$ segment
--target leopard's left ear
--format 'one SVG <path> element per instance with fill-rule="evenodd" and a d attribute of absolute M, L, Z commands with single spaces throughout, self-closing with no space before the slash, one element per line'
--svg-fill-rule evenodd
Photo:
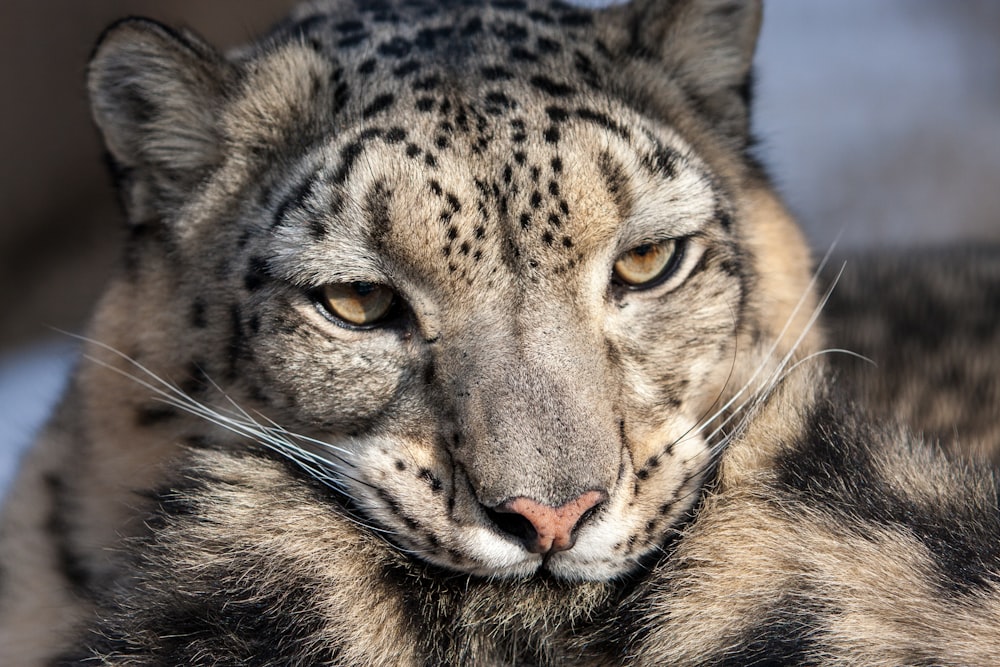
<path fill-rule="evenodd" d="M 634 0 L 626 6 L 614 8 L 611 12 L 620 27 L 617 38 L 629 44 L 624 48 L 633 57 L 652 61 L 666 79 L 678 85 L 693 104 L 694 108 L 708 118 L 717 129 L 732 137 L 745 139 L 749 131 L 749 110 L 752 80 L 752 62 L 762 19 L 762 0 Z"/>

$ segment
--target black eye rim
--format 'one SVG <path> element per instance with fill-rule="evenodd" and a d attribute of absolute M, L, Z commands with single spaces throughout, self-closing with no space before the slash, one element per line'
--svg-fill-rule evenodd
<path fill-rule="evenodd" d="M 630 291 L 648 291 L 661 285 L 675 275 L 686 257 L 689 237 L 676 237 L 653 242 L 648 242 L 640 244 L 623 253 L 619 257 L 629 252 L 633 252 L 645 246 L 652 246 L 670 242 L 674 242 L 674 251 L 664 268 L 652 279 L 643 283 L 633 284 L 627 282 L 619 277 L 613 267 L 611 281 L 619 289 Z"/>
<path fill-rule="evenodd" d="M 406 304 L 397 291 L 387 284 L 365 281 L 353 281 L 340 284 L 363 286 L 367 289 L 383 287 L 391 291 L 392 295 L 392 300 L 384 315 L 376 320 L 362 324 L 358 324 L 345 319 L 339 315 L 329 306 L 323 290 L 331 284 L 326 284 L 310 289 L 307 295 L 322 316 L 337 326 L 354 331 L 368 331 L 382 329 L 397 328 L 406 318 L 407 309 Z"/>

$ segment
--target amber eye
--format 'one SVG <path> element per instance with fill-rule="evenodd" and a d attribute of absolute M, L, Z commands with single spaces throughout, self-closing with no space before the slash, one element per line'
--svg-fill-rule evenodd
<path fill-rule="evenodd" d="M 395 293 L 385 285 L 363 282 L 339 283 L 325 285 L 318 291 L 318 298 L 324 307 L 333 315 L 349 324 L 357 326 L 367 326 L 377 324 L 392 312 L 395 301 Z"/>
<path fill-rule="evenodd" d="M 659 284 L 678 269 L 683 253 L 683 245 L 681 240 L 670 239 L 659 243 L 649 243 L 641 245 L 621 255 L 614 265 L 614 276 L 621 283 L 630 288 L 648 288 Z"/>

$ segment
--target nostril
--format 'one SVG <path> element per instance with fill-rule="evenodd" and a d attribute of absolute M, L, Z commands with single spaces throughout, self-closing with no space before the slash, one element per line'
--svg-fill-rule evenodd
<path fill-rule="evenodd" d="M 591 517 L 595 515 L 600 507 L 603 503 L 603 500 L 602 500 L 585 511 L 577 521 L 573 529 L 578 530 L 583 525 L 590 520 Z"/>
<path fill-rule="evenodd" d="M 496 526 L 505 533 L 518 539 L 528 551 L 541 554 L 570 550 L 575 542 L 577 530 L 608 497 L 604 491 L 590 491 L 558 507 L 553 507 L 522 496 L 485 510 Z"/>
<path fill-rule="evenodd" d="M 519 514 L 495 510 L 490 508 L 485 508 L 486 514 L 501 531 L 526 544 L 532 543 L 536 540 L 538 535 L 536 529 L 528 519 Z"/>

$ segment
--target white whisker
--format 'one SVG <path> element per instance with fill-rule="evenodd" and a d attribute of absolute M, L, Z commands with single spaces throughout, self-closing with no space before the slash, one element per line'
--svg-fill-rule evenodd
<path fill-rule="evenodd" d="M 171 382 L 161 377 L 139 362 L 111 346 L 96 340 L 73 334 L 66 334 L 110 353 L 128 363 L 142 373 L 146 379 L 128 372 L 92 355 L 84 354 L 84 359 L 126 378 L 151 392 L 157 400 L 239 435 L 246 437 L 294 461 L 313 477 L 338 490 L 344 491 L 342 477 L 347 477 L 358 483 L 364 483 L 345 474 L 345 469 L 353 466 L 343 456 L 325 457 L 304 449 L 294 441 L 311 444 L 328 452 L 349 456 L 350 451 L 311 437 L 295 434 L 267 419 L 270 425 L 261 424 L 212 380 L 207 380 L 232 407 L 231 409 L 206 405 L 192 398 Z"/>
<path fill-rule="evenodd" d="M 700 426 L 692 431 L 689 435 L 698 435 L 716 419 L 722 415 L 750 389 L 756 379 L 769 365 L 770 360 L 788 331 L 799 312 L 808 299 L 813 293 L 822 271 L 831 257 L 835 244 L 833 244 L 816 268 L 810 281 L 786 320 L 782 328 L 765 354 L 761 362 L 740 390 L 735 393 L 730 399 L 708 418 L 702 421 Z M 786 362 L 794 353 L 814 324 L 825 301 L 815 308 L 808 323 L 785 358 Z M 751 393 L 751 398 L 757 394 L 764 385 L 763 384 Z M 748 403 L 744 402 L 735 412 L 738 413 Z M 843 271 L 842 266 L 838 279 Z M 725 421 L 731 421 L 731 417 Z"/>
<path fill-rule="evenodd" d="M 715 460 L 748 422 L 754 409 L 763 403 L 788 376 L 791 372 L 807 361 L 814 359 L 824 353 L 838 351 L 865 359 L 861 356 L 846 350 L 828 350 L 812 353 L 796 361 L 788 368 L 806 337 L 815 326 L 830 297 L 843 274 L 846 264 L 841 266 L 837 274 L 818 302 L 805 325 L 788 351 L 777 364 L 770 363 L 774 353 L 806 299 L 813 291 L 821 273 L 833 251 L 835 244 L 830 248 L 818 266 L 808 286 L 763 360 L 743 387 L 720 409 L 691 432 L 688 437 L 700 435 L 710 444 L 707 467 L 714 464 Z M 705 436 L 704 431 L 752 387 L 759 374 L 769 366 L 771 371 L 731 412 Z M 712 443 L 735 421 L 736 425 L 717 442 Z"/>

